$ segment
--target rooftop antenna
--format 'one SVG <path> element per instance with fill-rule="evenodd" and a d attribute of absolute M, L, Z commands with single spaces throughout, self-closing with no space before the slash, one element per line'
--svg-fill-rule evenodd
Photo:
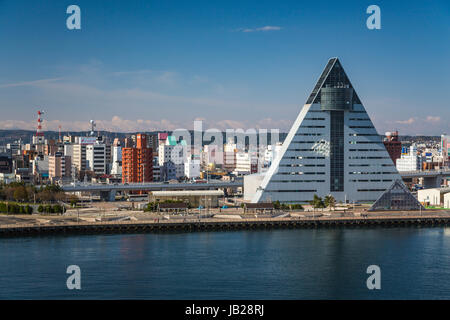
<path fill-rule="evenodd" d="M 95 132 L 94 132 L 96 125 L 95 121 L 94 120 L 90 120 L 91 128 L 90 136 L 94 136 Z"/>

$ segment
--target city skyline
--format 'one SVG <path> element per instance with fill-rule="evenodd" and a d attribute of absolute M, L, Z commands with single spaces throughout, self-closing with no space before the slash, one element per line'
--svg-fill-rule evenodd
<path fill-rule="evenodd" d="M 0 52 L 0 105 L 4 113 L 0 123 L 0 129 L 34 129 L 37 109 L 45 110 L 43 129 L 57 131 L 60 124 L 63 131 L 89 130 L 89 119 L 95 119 L 99 130 L 130 132 L 159 130 L 192 129 L 194 119 L 204 119 L 205 128 L 275 128 L 287 132 L 316 81 L 315 74 L 330 57 L 338 56 L 352 77 L 379 134 L 397 129 L 400 135 L 441 135 L 449 130 L 449 81 L 446 76 L 449 70 L 448 23 L 449 5 L 442 0 L 427 4 L 417 2 L 399 3 L 380 2 L 382 27 L 379 31 L 366 28 L 366 8 L 370 3 L 321 4 L 263 1 L 257 6 L 239 2 L 203 2 L 196 5 L 174 2 L 169 5 L 154 2 L 125 4 L 113 1 L 106 9 L 97 3 L 78 1 L 82 16 L 82 30 L 68 30 L 65 26 L 67 3 L 44 3 L 1 1 L 0 6 L 0 38 L 7 49 Z M 341 34 L 330 32 L 330 25 Z"/>

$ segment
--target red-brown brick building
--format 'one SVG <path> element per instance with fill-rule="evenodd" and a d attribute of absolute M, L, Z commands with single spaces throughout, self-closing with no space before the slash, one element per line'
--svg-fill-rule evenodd
<path fill-rule="evenodd" d="M 387 151 L 395 165 L 396 165 L 396 160 L 402 157 L 401 156 L 402 145 L 400 140 L 399 142 L 398 131 L 396 131 L 391 133 L 389 132 L 386 133 L 386 137 L 384 141 L 383 142 L 385 146 Z"/>
<path fill-rule="evenodd" d="M 147 136 L 144 134 L 136 134 L 136 145 L 133 147 L 126 147 L 122 149 L 122 183 L 128 183 L 151 182 L 153 181 L 153 159 L 152 148 L 147 148 Z"/>

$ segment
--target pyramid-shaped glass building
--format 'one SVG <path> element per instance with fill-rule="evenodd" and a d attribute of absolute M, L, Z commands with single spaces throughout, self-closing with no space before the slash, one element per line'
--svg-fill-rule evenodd
<path fill-rule="evenodd" d="M 322 197 L 331 194 L 338 201 L 374 202 L 397 180 L 401 178 L 371 120 L 338 59 L 333 57 L 328 62 L 310 95 L 284 141 L 280 154 L 272 163 L 252 198 L 252 203 L 279 201 L 285 203 L 304 203 L 313 199 L 314 193 Z"/>
<path fill-rule="evenodd" d="M 402 210 L 425 210 L 424 206 L 413 196 L 401 180 L 396 180 L 376 201 L 369 209 L 369 211 Z"/>

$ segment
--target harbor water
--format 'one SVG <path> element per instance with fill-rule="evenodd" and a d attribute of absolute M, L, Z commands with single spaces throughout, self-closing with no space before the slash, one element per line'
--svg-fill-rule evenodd
<path fill-rule="evenodd" d="M 174 233 L 114 234 L 0 238 L 0 299 L 450 299 L 450 228 L 442 227 L 343 228 Z M 68 290 L 66 282 L 71 274 L 65 273 L 70 265 L 80 266 L 81 290 Z M 381 289 L 369 290 L 366 283 L 369 276 L 366 269 L 372 265 L 379 266 L 381 275 Z"/>

